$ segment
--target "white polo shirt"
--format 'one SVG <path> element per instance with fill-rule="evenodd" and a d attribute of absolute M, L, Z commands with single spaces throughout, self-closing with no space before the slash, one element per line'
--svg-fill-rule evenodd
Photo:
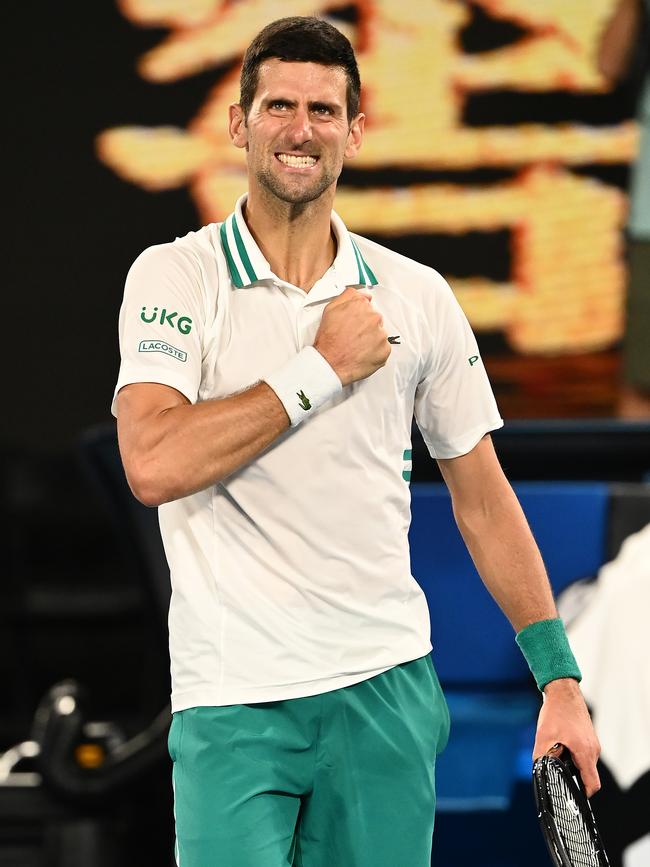
<path fill-rule="evenodd" d="M 407 534 L 410 521 L 411 424 L 414 413 L 432 457 L 449 458 L 469 452 L 485 433 L 502 425 L 474 336 L 446 281 L 437 272 L 347 231 L 335 212 L 331 218 L 338 245 L 334 263 L 308 293 L 275 277 L 248 230 L 242 212 L 243 197 L 223 224 L 211 224 L 176 241 L 146 249 L 128 272 L 119 326 L 122 361 L 116 391 L 132 382 L 156 382 L 174 387 L 193 403 L 232 395 L 273 374 L 314 341 L 325 305 L 352 284 L 368 287 L 389 335 L 398 339 L 385 366 L 369 377 L 348 386 L 299 425 L 285 433 L 251 463 L 208 489 L 159 507 L 160 527 L 171 572 L 172 596 L 169 618 L 173 711 L 195 706 L 261 702 L 313 695 L 360 682 L 401 663 L 421 657 L 431 650 L 428 603 L 411 573 Z"/>

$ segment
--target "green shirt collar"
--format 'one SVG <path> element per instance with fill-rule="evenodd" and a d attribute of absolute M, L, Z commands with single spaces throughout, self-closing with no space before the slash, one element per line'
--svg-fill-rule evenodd
<path fill-rule="evenodd" d="M 220 236 L 222 248 L 227 262 L 231 281 L 236 288 L 244 288 L 262 280 L 277 279 L 249 231 L 242 214 L 242 206 L 246 200 L 245 194 L 238 200 L 234 211 L 220 226 Z M 379 281 L 360 251 L 356 242 L 339 216 L 333 210 L 331 219 L 333 231 L 337 239 L 337 254 L 333 265 L 342 278 L 346 285 L 375 286 Z"/>

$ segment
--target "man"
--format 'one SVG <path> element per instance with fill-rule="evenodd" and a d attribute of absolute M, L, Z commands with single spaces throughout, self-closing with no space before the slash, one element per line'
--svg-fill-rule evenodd
<path fill-rule="evenodd" d="M 486 433 L 502 425 L 471 330 L 445 281 L 435 272 L 348 232 L 331 207 L 344 159 L 356 156 L 364 134 L 358 71 L 351 45 L 334 27 L 316 18 L 289 18 L 272 23 L 256 36 L 243 61 L 240 103 L 230 107 L 229 128 L 233 144 L 246 151 L 249 189 L 225 222 L 143 252 L 129 273 L 120 323 L 123 360 L 115 395 L 121 453 L 132 490 L 143 503 L 157 507 L 172 578 L 170 637 L 173 683 L 170 752 L 174 761 L 175 809 L 179 863 L 185 867 L 273 867 L 292 863 L 304 867 L 424 867 L 431 862 L 435 757 L 448 738 L 449 716 L 429 654 L 429 618 L 424 595 L 410 574 L 408 544 L 409 494 L 405 471 L 413 413 L 451 491 L 457 520 L 483 579 L 516 628 L 545 697 L 535 748 L 536 756 L 560 740 L 572 750 L 590 793 L 599 787 L 594 763 L 599 749 L 577 682 L 578 677 L 537 549 Z"/>

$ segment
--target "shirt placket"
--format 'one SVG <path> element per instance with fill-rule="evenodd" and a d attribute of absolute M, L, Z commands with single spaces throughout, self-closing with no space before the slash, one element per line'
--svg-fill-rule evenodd
<path fill-rule="evenodd" d="M 316 335 L 324 307 L 334 297 L 334 293 L 327 293 L 327 297 L 315 300 L 313 296 L 294 286 L 277 280 L 275 284 L 281 293 L 292 321 L 296 351 L 298 352 L 307 345 L 312 345 Z"/>
<path fill-rule="evenodd" d="M 303 332 L 302 323 L 304 320 L 304 299 L 300 296 L 306 294 L 288 284 L 276 283 L 277 288 L 281 292 L 289 315 L 291 319 L 296 352 L 299 352 L 303 347 Z"/>

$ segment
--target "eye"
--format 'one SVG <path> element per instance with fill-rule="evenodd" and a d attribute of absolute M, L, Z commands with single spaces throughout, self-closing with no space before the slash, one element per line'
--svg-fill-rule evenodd
<path fill-rule="evenodd" d="M 330 107 L 326 105 L 322 104 L 316 104 L 312 107 L 312 111 L 316 114 L 323 116 L 331 115 L 332 111 Z"/>
<path fill-rule="evenodd" d="M 273 110 L 277 110 L 282 111 L 287 109 L 288 105 L 286 101 L 282 100 L 274 100 L 269 104 L 269 108 Z"/>

